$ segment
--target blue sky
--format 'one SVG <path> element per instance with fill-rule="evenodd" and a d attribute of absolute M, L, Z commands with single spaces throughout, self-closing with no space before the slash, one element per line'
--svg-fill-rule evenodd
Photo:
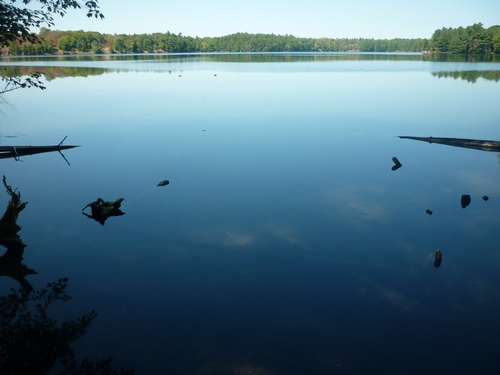
<path fill-rule="evenodd" d="M 83 11 L 71 11 L 63 18 L 55 17 L 56 26 L 51 29 L 96 31 L 113 34 L 126 33 L 124 34 L 163 32 L 181 33 L 188 36 L 222 36 L 237 32 L 288 34 L 300 37 L 308 37 L 355 38 L 359 37 L 388 38 L 430 38 L 437 28 L 466 26 L 481 22 L 486 27 L 500 24 L 500 0 L 379 0 L 251 0 L 247 1 L 227 0 L 99 0 L 100 7 L 106 18 L 103 20 L 87 19 Z"/>

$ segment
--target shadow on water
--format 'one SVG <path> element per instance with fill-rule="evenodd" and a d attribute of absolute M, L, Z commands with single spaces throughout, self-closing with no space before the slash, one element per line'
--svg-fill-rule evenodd
<path fill-rule="evenodd" d="M 0 258 L 0 276 L 8 276 L 19 282 L 21 286 L 20 290 L 11 289 L 11 293 L 0 297 L 0 375 L 37 375 L 46 374 L 54 368 L 60 368 L 61 374 L 84 374 L 133 375 L 135 370 L 129 369 L 114 370 L 111 365 L 111 357 L 93 362 L 86 359 L 78 363 L 72 344 L 86 333 L 97 315 L 93 310 L 77 319 L 60 323 L 50 318 L 48 312 L 50 305 L 56 301 L 66 302 L 71 298 L 65 291 L 68 284 L 68 278 L 61 278 L 40 290 L 35 290 L 25 277 L 38 273 L 22 263 L 25 245 L 18 234 L 21 228 L 17 223 L 18 215 L 26 208 L 27 202 L 22 202 L 20 192 L 8 185 L 5 175 L 2 181 L 10 198 L 5 212 L 0 221 L 0 244 L 8 249 Z"/>

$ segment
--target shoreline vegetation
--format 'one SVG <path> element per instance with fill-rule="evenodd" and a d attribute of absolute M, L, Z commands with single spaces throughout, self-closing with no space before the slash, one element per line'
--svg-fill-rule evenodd
<path fill-rule="evenodd" d="M 338 38 L 302 38 L 289 35 L 237 33 L 219 37 L 193 37 L 170 33 L 136 34 L 131 35 L 121 34 L 105 34 L 89 31 L 63 31 L 40 28 L 41 43 L 33 43 L 16 41 L 12 42 L 1 50 L 1 55 L 33 55 L 98 54 L 161 53 L 200 53 L 223 52 L 409 52 L 463 54 L 500 54 L 500 25 L 492 26 L 486 29 L 480 22 L 471 26 L 455 28 L 444 28 L 436 30 L 430 39 L 423 38 L 409 39 L 398 38 L 392 39 Z"/>

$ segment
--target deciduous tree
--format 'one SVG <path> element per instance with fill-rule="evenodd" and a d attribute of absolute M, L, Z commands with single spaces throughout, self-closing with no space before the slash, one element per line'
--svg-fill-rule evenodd
<path fill-rule="evenodd" d="M 0 0 L 0 47 L 5 47 L 12 43 L 18 42 L 25 43 L 39 43 L 43 40 L 31 29 L 46 26 L 54 26 L 54 15 L 64 16 L 68 10 L 75 9 L 82 9 L 86 11 L 87 17 L 94 17 L 103 19 L 104 15 L 100 12 L 97 0 L 88 0 L 84 1 L 70 0 Z M 4 88 L 0 88 L 0 95 L 6 92 L 21 88 L 30 87 L 34 87 L 45 88 L 39 80 L 39 76 L 30 76 L 27 80 L 23 81 L 2 77 Z"/>
<path fill-rule="evenodd" d="M 68 10 L 75 9 L 84 9 L 87 13 L 87 17 L 105 18 L 99 9 L 98 1 L 57 0 L 0 0 L 0 47 L 6 46 L 10 42 L 16 40 L 26 41 L 34 43 L 40 41 L 40 37 L 31 30 L 33 27 L 54 26 L 54 15 L 64 16 Z M 17 6 L 22 3 L 25 6 Z M 30 5 L 29 9 L 26 5 Z"/>

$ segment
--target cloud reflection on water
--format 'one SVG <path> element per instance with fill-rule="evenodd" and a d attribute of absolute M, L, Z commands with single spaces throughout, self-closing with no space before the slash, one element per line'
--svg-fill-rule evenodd
<path fill-rule="evenodd" d="M 383 198 L 383 194 L 390 194 L 389 191 L 372 187 L 360 187 L 356 186 L 350 187 L 345 186 L 325 193 L 324 198 L 326 204 L 341 218 L 352 221 L 363 220 L 370 221 L 383 219 L 389 215 L 390 211 L 389 207 L 381 203 L 377 202 L 378 199 Z"/>

